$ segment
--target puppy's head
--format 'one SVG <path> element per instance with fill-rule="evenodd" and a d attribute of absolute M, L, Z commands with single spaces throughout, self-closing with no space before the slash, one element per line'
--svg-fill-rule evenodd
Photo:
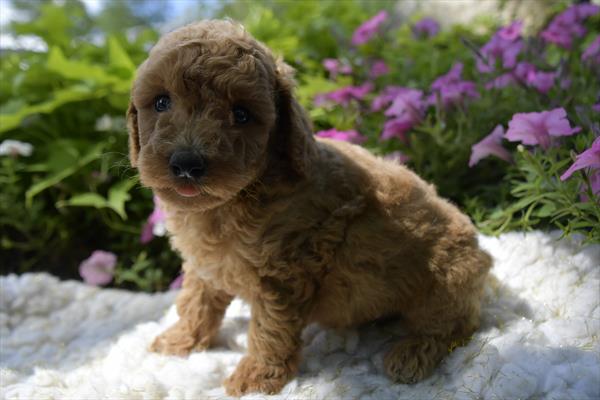
<path fill-rule="evenodd" d="M 154 190 L 162 200 L 177 208 L 189 210 L 205 210 L 224 204 L 274 166 L 299 177 L 306 173 L 313 139 L 310 124 L 292 95 L 293 81 L 291 68 L 276 60 L 264 46 L 255 40 L 240 26 L 228 21 L 205 21 L 181 28 L 164 36 L 151 51 L 147 60 L 140 66 L 132 90 L 131 102 L 127 114 L 131 164 L 138 168 L 142 183 Z"/>

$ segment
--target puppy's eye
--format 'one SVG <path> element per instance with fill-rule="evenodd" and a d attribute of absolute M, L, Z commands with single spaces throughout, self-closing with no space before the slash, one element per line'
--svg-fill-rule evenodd
<path fill-rule="evenodd" d="M 156 98 L 154 103 L 154 107 L 157 112 L 162 112 L 166 111 L 170 108 L 171 104 L 171 100 L 169 96 L 165 95 L 161 95 Z"/>
<path fill-rule="evenodd" d="M 244 108 L 240 106 L 234 106 L 232 110 L 235 122 L 238 124 L 245 124 L 249 122 L 251 118 L 249 111 Z"/>

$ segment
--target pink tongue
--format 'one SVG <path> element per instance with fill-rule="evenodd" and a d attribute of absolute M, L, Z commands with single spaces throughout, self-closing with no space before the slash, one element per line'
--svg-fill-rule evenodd
<path fill-rule="evenodd" d="M 195 196 L 199 194 L 199 190 L 193 186 L 191 185 L 183 185 L 185 186 L 180 186 L 176 188 L 177 193 L 182 196 L 187 197 L 191 197 Z"/>

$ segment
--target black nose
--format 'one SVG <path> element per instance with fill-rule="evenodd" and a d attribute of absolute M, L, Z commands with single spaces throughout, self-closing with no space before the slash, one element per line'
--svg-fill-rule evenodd
<path fill-rule="evenodd" d="M 179 178 L 198 179 L 203 176 L 206 170 L 206 165 L 204 159 L 192 152 L 186 151 L 176 151 L 171 156 L 169 162 L 169 167 L 174 175 Z"/>

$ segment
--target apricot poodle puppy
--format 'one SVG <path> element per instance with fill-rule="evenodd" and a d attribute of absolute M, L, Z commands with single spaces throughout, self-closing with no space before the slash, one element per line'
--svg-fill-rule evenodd
<path fill-rule="evenodd" d="M 155 339 L 150 349 L 159 353 L 181 355 L 206 349 L 217 332 L 227 306 L 235 295 L 251 304 L 247 354 L 224 384 L 228 394 L 238 396 L 250 392 L 277 393 L 297 373 L 302 329 L 314 321 L 327 327 L 342 328 L 382 318 L 402 318 L 411 334 L 397 340 L 385 357 L 385 369 L 395 382 L 414 383 L 430 375 L 453 344 L 468 338 L 478 327 L 482 289 L 492 259 L 479 248 L 475 229 L 468 218 L 450 203 L 438 197 L 434 188 L 403 166 L 376 157 L 360 147 L 342 142 L 314 138 L 307 114 L 294 98 L 292 69 L 272 55 L 266 47 L 251 37 L 240 25 L 229 21 L 204 21 L 181 28 L 162 37 L 139 68 L 128 113 L 131 164 L 138 168 L 142 184 L 151 188 L 163 203 L 173 247 L 182 255 L 185 278 L 177 303 L 179 321 Z"/>

